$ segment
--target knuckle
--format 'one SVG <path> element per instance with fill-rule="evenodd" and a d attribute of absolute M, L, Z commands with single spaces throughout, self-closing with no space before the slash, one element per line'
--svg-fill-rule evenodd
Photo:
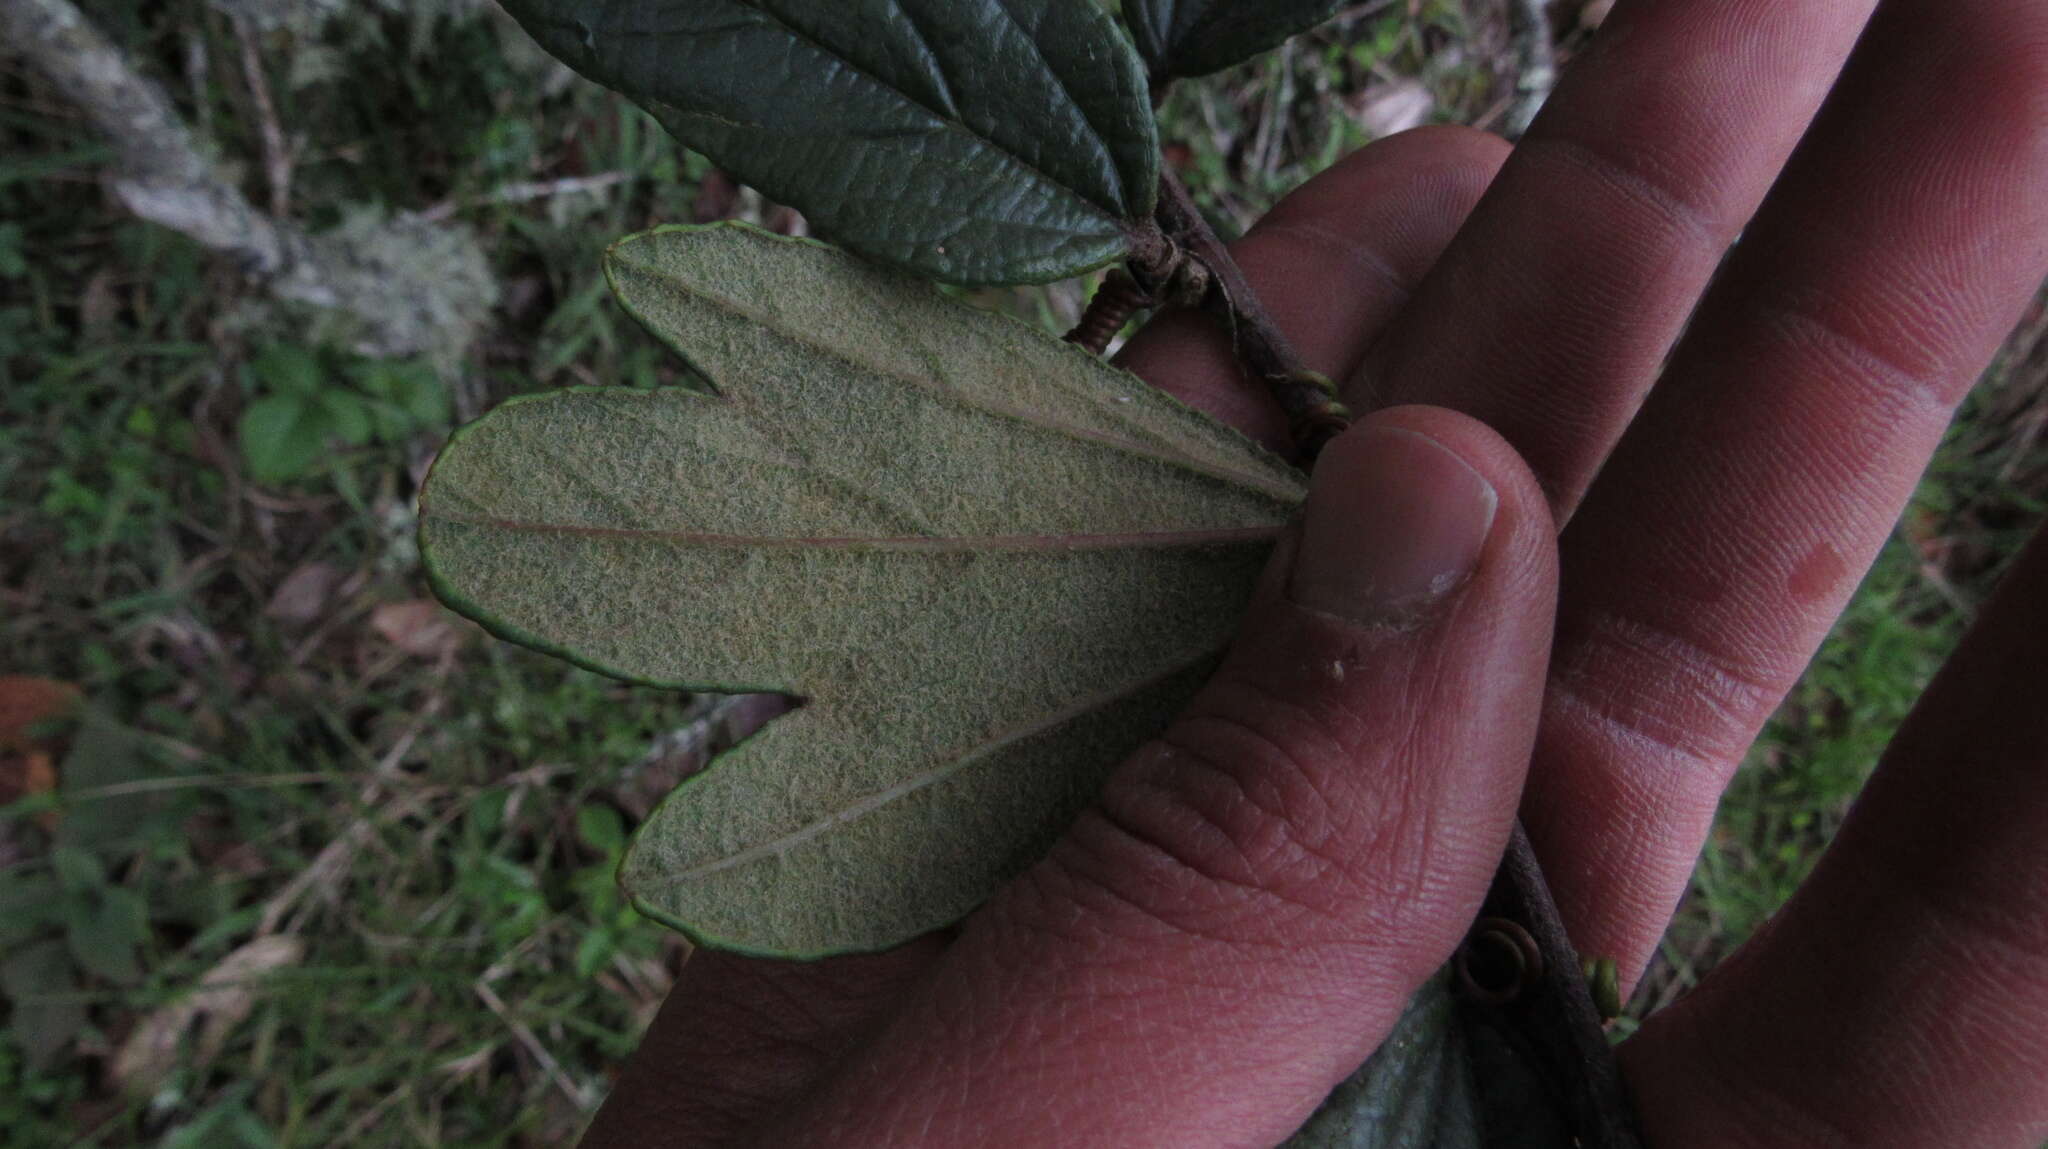
<path fill-rule="evenodd" d="M 1582 138 L 1556 132 L 1527 139 L 1520 147 L 1525 157 L 1535 162 L 1553 164 L 1583 179 L 1573 181 L 1593 194 L 1610 198 L 1615 209 L 1647 213 L 1656 224 L 1654 234 L 1680 237 L 1683 241 L 1703 247 L 1718 247 L 1740 224 L 1731 218 L 1729 204 L 1682 171 L 1679 163 L 1661 157 L 1652 145 L 1620 147 L 1613 141 L 1597 137 Z"/>
<path fill-rule="evenodd" d="M 1755 729 L 1778 703 L 1789 681 L 1787 668 L 1765 665 L 1643 614 L 1609 610 L 1580 617 L 1568 630 L 1562 626 L 1546 702 L 1553 718 L 1588 723 L 1602 730 L 1622 755 L 1649 755 L 1719 779 L 1737 765 Z"/>
<path fill-rule="evenodd" d="M 1916 293 L 1933 294 L 1917 285 L 1902 282 L 1894 292 L 1841 296 L 1824 289 L 1779 287 L 1750 301 L 1759 329 L 1771 333 L 1781 345 L 1818 358 L 1840 385 L 1875 410 L 1883 412 L 1886 428 L 1946 413 L 1975 379 L 1956 379 L 1943 363 L 1944 327 L 1951 319 L 1910 302 Z M 1863 465 L 1868 445 L 1856 441 L 1834 448 L 1852 470 Z"/>
<path fill-rule="evenodd" d="M 1259 943 L 1279 922 L 1290 922 L 1289 936 L 1353 936 L 1404 900 L 1403 889 L 1421 881 L 1422 864 L 1413 818 L 1403 817 L 1400 787 L 1374 787 L 1371 816 L 1362 818 L 1354 739 L 1310 708 L 1287 703 L 1248 683 L 1218 680 L 1197 709 L 1180 720 L 1115 777 L 1054 853 L 1046 870 L 1064 901 L 1114 905 L 1178 932 L 1238 943 Z"/>

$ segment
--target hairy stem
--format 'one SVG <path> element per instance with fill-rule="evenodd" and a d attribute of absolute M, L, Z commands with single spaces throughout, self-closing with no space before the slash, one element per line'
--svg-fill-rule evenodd
<path fill-rule="evenodd" d="M 1258 297 L 1177 176 L 1164 167 L 1156 221 L 1176 249 L 1205 268 L 1212 280 L 1204 302 L 1226 327 L 1241 366 L 1251 378 L 1266 388 L 1290 420 L 1297 464 L 1309 470 L 1323 447 L 1349 424 L 1351 414 L 1338 399 L 1332 382 L 1308 369 Z M 1141 275 L 1159 275 L 1162 269 L 1133 267 Z"/>
<path fill-rule="evenodd" d="M 1067 342 L 1073 343 L 1098 356 L 1106 353 L 1112 340 L 1138 312 L 1156 306 L 1156 299 L 1137 285 L 1130 274 L 1119 269 L 1114 269 L 1104 277 L 1075 328 L 1064 337 Z"/>

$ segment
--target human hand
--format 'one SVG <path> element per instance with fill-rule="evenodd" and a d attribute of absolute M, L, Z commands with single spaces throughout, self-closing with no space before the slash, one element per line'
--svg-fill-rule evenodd
<path fill-rule="evenodd" d="M 590 1145 L 716 1145 L 769 1120 L 774 1144 L 1252 1145 L 1279 1142 L 1366 1052 L 1464 932 L 1519 804 L 1579 946 L 1639 973 L 1683 888 L 1722 786 L 1853 590 L 1961 397 L 2048 264 L 2048 7 L 2022 0 L 1887 0 L 1837 83 L 1874 0 L 1624 0 L 1517 151 L 1469 131 L 1424 131 L 1377 144 L 1295 194 L 1236 249 L 1241 264 L 1313 366 L 1350 381 L 1353 407 L 1381 411 L 1326 452 L 1301 540 L 1284 548 L 1229 665 L 1170 736 L 1132 761 L 1055 854 L 947 939 L 799 967 L 704 953 L 695 958 L 590 1138 Z M 1743 954 L 1622 1048 L 1652 1145 L 2036 1145 L 2048 1130 L 2048 811 L 2048 679 L 2031 656 L 2048 636 L 2048 547 L 2038 542 L 1910 723 L 1810 885 Z M 1281 431 L 1199 321 L 1168 319 L 1127 355 L 1133 369 L 1260 435 Z M 1312 572 L 1375 563 L 1413 589 L 1471 558 L 1472 570 L 1442 593 L 1398 604 Z M 1552 585 L 1551 522 L 1562 522 L 1562 595 Z"/>

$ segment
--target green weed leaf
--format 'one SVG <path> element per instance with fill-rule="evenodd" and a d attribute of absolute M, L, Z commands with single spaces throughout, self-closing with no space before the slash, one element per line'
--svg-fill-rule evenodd
<path fill-rule="evenodd" d="M 86 1024 L 87 1016 L 69 954 L 63 941 L 53 940 L 22 947 L 0 960 L 0 1000 L 6 1000 L 11 1009 L 8 1033 L 21 1048 L 30 1067 L 42 1068 L 56 1061 Z"/>
<path fill-rule="evenodd" d="M 325 412 L 327 425 L 335 435 L 351 446 L 361 446 L 371 441 L 376 431 L 373 408 L 358 394 L 335 387 L 319 395 L 317 400 Z"/>
<path fill-rule="evenodd" d="M 300 477 L 310 471 L 321 456 L 327 437 L 335 430 L 333 416 L 317 395 L 275 394 L 257 400 L 246 409 L 238 425 L 238 437 L 250 477 L 260 483 L 276 483 Z"/>
<path fill-rule="evenodd" d="M 88 851 L 66 846 L 58 846 L 51 849 L 50 862 L 66 895 L 85 896 L 96 893 L 107 886 L 105 870 L 99 859 Z"/>
<path fill-rule="evenodd" d="M 1124 13 L 1139 50 L 1155 77 L 1171 78 L 1199 76 L 1233 66 L 1273 48 L 1294 35 L 1329 20 L 1347 0 L 1124 0 Z"/>
<path fill-rule="evenodd" d="M 40 933 L 53 923 L 60 921 L 65 892 L 59 881 L 50 875 L 31 872 L 25 874 L 18 869 L 0 870 L 0 953 Z"/>
<path fill-rule="evenodd" d="M 617 853 L 625 843 L 625 830 L 622 819 L 617 810 L 604 805 L 589 805 L 578 810 L 576 818 L 579 838 L 589 847 L 608 856 Z"/>
<path fill-rule="evenodd" d="M 148 906 L 139 893 L 123 887 L 107 887 L 94 896 L 68 901 L 65 913 L 66 939 L 71 954 L 81 968 L 116 984 L 129 985 L 141 980 L 142 972 L 136 949 L 149 937 Z"/>
<path fill-rule="evenodd" d="M 273 344 L 263 349 L 250 364 L 251 372 L 271 392 L 311 395 L 320 391 L 327 380 L 327 374 L 317 354 L 311 349 L 289 344 Z"/>
<path fill-rule="evenodd" d="M 620 243 L 608 269 L 624 307 L 689 360 L 720 392 L 583 390 L 512 402 L 458 434 L 437 463 L 421 499 L 423 555 L 442 598 L 504 636 L 640 682 L 707 690 L 788 692 L 805 702 L 678 789 L 635 838 L 621 875 L 639 907 L 711 945 L 794 956 L 882 948 L 957 919 L 1032 860 L 1093 794 L 1104 771 L 1166 723 L 1204 678 L 1232 632 L 1274 539 L 1304 493 L 1299 473 L 1224 426 L 1067 344 L 826 247 L 729 226 L 658 231 Z"/>
<path fill-rule="evenodd" d="M 546 49 L 601 85 L 621 91 L 653 113 L 676 137 L 768 196 L 803 211 L 824 235 L 873 258 L 962 285 L 1037 282 L 1066 277 L 1123 257 L 1131 229 L 1150 219 L 1155 194 L 1157 142 L 1142 66 L 1110 16 L 1087 0 L 506 0 L 505 6 Z"/>

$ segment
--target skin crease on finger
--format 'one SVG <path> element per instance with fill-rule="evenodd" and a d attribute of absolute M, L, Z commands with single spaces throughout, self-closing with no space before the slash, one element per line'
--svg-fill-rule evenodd
<path fill-rule="evenodd" d="M 1625 0 L 1610 14 L 1589 52 L 1574 62 L 1477 210 L 1346 391 L 1356 410 L 1409 402 L 1439 404 L 1472 414 L 1502 433 L 1538 471 L 1561 521 L 1567 519 L 1644 396 L 1725 251 L 1757 207 L 1832 84 L 1874 5 L 1871 0 Z"/>

